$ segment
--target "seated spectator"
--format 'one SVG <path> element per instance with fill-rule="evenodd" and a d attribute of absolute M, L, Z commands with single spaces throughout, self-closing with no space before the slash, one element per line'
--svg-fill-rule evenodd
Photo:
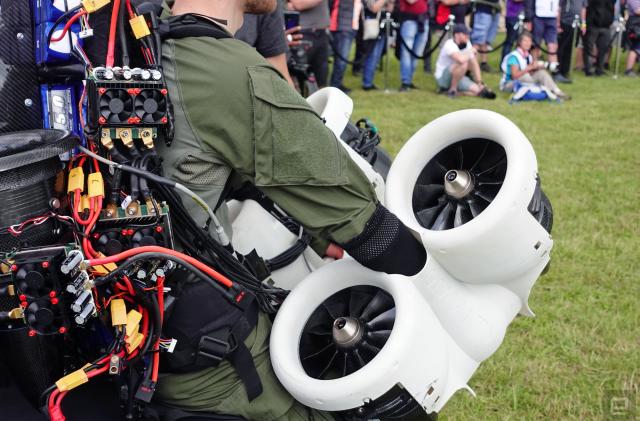
<path fill-rule="evenodd" d="M 508 91 L 512 91 L 515 81 L 519 81 L 526 84 L 538 84 L 544 87 L 562 99 L 567 100 L 571 98 L 566 94 L 557 86 L 549 72 L 544 69 L 546 65 L 545 62 L 536 61 L 530 51 L 533 43 L 532 37 L 531 33 L 525 31 L 518 37 L 517 48 L 503 59 L 501 67 L 504 74 L 500 83 L 501 90 Z"/>
<path fill-rule="evenodd" d="M 471 96 L 478 96 L 489 99 L 493 99 L 497 96 L 482 83 L 481 70 L 476 58 L 476 53 L 469 41 L 469 31 L 465 24 L 455 24 L 453 31 L 453 37 L 445 42 L 442 47 L 439 54 L 434 75 L 438 85 L 442 91 L 447 91 L 447 95 L 452 98 L 459 94 Z M 473 79 L 469 78 L 467 72 L 471 73 Z"/>

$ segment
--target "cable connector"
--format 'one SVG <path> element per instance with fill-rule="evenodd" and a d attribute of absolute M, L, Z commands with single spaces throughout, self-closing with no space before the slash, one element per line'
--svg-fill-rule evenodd
<path fill-rule="evenodd" d="M 112 355 L 110 358 L 109 363 L 109 367 L 108 371 L 110 375 L 116 375 L 120 374 L 121 370 L 121 360 L 119 356 L 117 355 Z"/>
<path fill-rule="evenodd" d="M 129 21 L 134 35 L 136 39 L 140 39 L 151 34 L 147 23 L 143 15 L 139 15 Z"/>
<path fill-rule="evenodd" d="M 90 204 L 90 200 L 88 196 L 86 195 L 82 195 L 81 198 L 79 208 L 78 210 L 81 211 L 90 210 L 91 208 Z"/>
<path fill-rule="evenodd" d="M 88 180 L 88 194 L 89 198 L 94 198 L 99 196 L 104 197 L 104 183 L 102 175 L 100 172 L 94 172 L 89 175 Z"/>
<path fill-rule="evenodd" d="M 58 389 L 62 392 L 71 390 L 83 384 L 88 382 L 88 378 L 86 373 L 83 369 L 79 369 L 65 376 L 60 379 L 55 383 Z"/>
<path fill-rule="evenodd" d="M 126 337 L 132 338 L 138 331 L 139 324 L 142 318 L 142 314 L 137 311 L 132 309 L 127 313 L 126 330 Z"/>
<path fill-rule="evenodd" d="M 155 382 L 154 382 L 149 379 L 143 381 L 139 387 L 135 394 L 136 399 L 146 403 L 150 403 L 152 399 L 155 392 L 156 386 Z"/>
<path fill-rule="evenodd" d="M 72 193 L 79 189 L 80 192 L 84 191 L 84 173 L 82 167 L 77 167 L 69 170 L 68 183 L 68 193 Z"/>
<path fill-rule="evenodd" d="M 145 335 L 136 331 L 133 335 L 128 337 L 125 341 L 127 349 L 127 352 L 130 354 L 141 345 L 145 337 Z"/>
<path fill-rule="evenodd" d="M 90 14 L 94 12 L 111 3 L 111 0 L 82 0 L 82 4 L 85 10 Z"/>
<path fill-rule="evenodd" d="M 122 326 L 127 324 L 127 316 L 125 303 L 123 299 L 113 299 L 110 304 L 111 318 L 112 326 Z"/>

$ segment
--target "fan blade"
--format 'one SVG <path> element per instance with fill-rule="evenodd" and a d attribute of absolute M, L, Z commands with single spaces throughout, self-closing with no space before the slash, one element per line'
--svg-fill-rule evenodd
<path fill-rule="evenodd" d="M 376 331 L 371 331 L 367 333 L 367 338 L 371 341 L 376 343 L 382 345 L 388 340 L 392 331 L 390 330 L 380 330 Z"/>
<path fill-rule="evenodd" d="M 469 206 L 470 211 L 473 218 L 477 217 L 482 211 L 482 210 L 478 205 L 473 199 L 469 199 L 468 198 L 467 203 Z"/>
<path fill-rule="evenodd" d="M 333 320 L 343 316 L 348 316 L 349 293 L 348 289 L 345 289 L 336 293 L 323 303 L 322 305 L 327 311 L 331 316 Z"/>
<path fill-rule="evenodd" d="M 470 171 L 473 171 L 480 162 L 485 155 L 487 151 L 489 144 L 490 144 L 489 141 L 486 141 L 482 150 L 482 151 L 472 166 L 471 165 Z"/>
<path fill-rule="evenodd" d="M 444 205 L 439 204 L 433 207 L 421 210 L 416 213 L 416 216 L 421 225 L 426 228 L 430 228 L 434 220 L 440 211 L 443 209 Z"/>
<path fill-rule="evenodd" d="M 372 317 L 377 315 L 393 307 L 393 301 L 388 294 L 381 290 L 379 290 L 363 311 L 361 317 L 365 322 L 370 320 Z"/>
<path fill-rule="evenodd" d="M 476 173 L 473 175 L 480 176 L 496 169 L 497 167 L 506 162 L 506 156 L 503 156 L 499 161 L 492 165 L 488 168 L 480 172 Z"/>
<path fill-rule="evenodd" d="M 354 349 L 353 351 L 353 355 L 356 357 L 355 360 L 359 366 L 358 368 L 361 368 L 365 366 L 366 364 L 358 349 Z"/>
<path fill-rule="evenodd" d="M 449 201 L 446 206 L 442 210 L 436 219 L 431 228 L 433 230 L 443 230 L 449 228 L 448 223 L 452 213 L 454 212 L 454 205 Z"/>
<path fill-rule="evenodd" d="M 413 208 L 423 208 L 434 202 L 444 191 L 444 186 L 437 184 L 416 184 L 413 194 Z"/>
<path fill-rule="evenodd" d="M 371 299 L 372 294 L 362 290 L 357 287 L 353 287 L 355 288 L 351 288 L 350 294 L 349 307 L 349 315 L 353 317 L 359 317 L 367 304 Z"/>
<path fill-rule="evenodd" d="M 464 155 L 462 146 L 462 142 L 460 142 L 459 144 L 458 142 L 458 146 L 459 164 L 459 168 L 464 168 Z"/>
<path fill-rule="evenodd" d="M 395 307 L 379 315 L 369 322 L 367 324 L 368 327 L 373 330 L 389 329 L 392 328 L 395 321 L 396 309 Z"/>
<path fill-rule="evenodd" d="M 477 196 L 481 198 L 487 202 L 490 203 L 495 199 L 496 194 L 488 193 L 477 190 L 473 193 Z"/>
<path fill-rule="evenodd" d="M 339 354 L 338 350 L 337 349 L 329 360 L 327 364 L 316 377 L 317 378 L 321 378 L 326 374 L 333 364 L 337 355 Z"/>
<path fill-rule="evenodd" d="M 457 227 L 463 224 L 462 219 L 462 204 L 458 203 L 456 207 L 456 209 L 454 217 L 454 227 Z"/>
<path fill-rule="evenodd" d="M 318 356 L 323 353 L 327 350 L 333 347 L 335 347 L 335 345 L 333 342 L 329 342 L 328 344 L 323 347 L 319 350 L 303 357 L 301 357 L 302 362 L 303 361 Z"/>
<path fill-rule="evenodd" d="M 343 364 L 342 371 L 342 377 L 344 377 L 347 375 L 348 371 L 348 355 L 347 353 L 343 353 L 342 364 Z"/>

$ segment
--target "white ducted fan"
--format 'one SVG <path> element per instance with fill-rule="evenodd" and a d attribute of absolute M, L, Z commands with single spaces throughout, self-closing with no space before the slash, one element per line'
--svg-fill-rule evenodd
<path fill-rule="evenodd" d="M 344 412 L 354 419 L 404 419 L 417 412 L 438 413 L 458 389 L 471 390 L 467 383 L 480 363 L 490 357 L 502 343 L 507 328 L 517 314 L 532 315 L 528 302 L 530 289 L 548 264 L 553 243 L 551 238 L 552 212 L 550 202 L 541 190 L 534 150 L 524 134 L 504 116 L 485 110 L 463 110 L 443 116 L 426 125 L 407 141 L 391 167 L 386 184 L 386 204 L 422 241 L 428 253 L 427 264 L 417 275 L 410 277 L 373 272 L 348 258 L 328 264 L 313 272 L 293 290 L 278 312 L 271 335 L 271 357 L 274 369 L 282 385 L 301 403 L 320 410 Z"/>

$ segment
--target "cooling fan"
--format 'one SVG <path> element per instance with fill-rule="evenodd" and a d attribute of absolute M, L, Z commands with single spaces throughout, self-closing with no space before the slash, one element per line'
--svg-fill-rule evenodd
<path fill-rule="evenodd" d="M 110 229 L 102 232 L 94 234 L 94 243 L 96 249 L 107 256 L 110 256 L 118 254 L 127 249 L 131 248 L 130 244 L 130 240 L 127 234 L 127 229 Z"/>
<path fill-rule="evenodd" d="M 130 93 L 123 89 L 110 89 L 100 88 L 99 106 L 100 120 L 105 123 L 112 124 L 126 124 L 133 114 L 133 99 Z"/>
<path fill-rule="evenodd" d="M 285 301 L 275 320 L 271 336 L 271 357 L 276 374 L 285 388 L 305 405 L 328 411 L 351 411 L 356 414 L 367 413 L 376 418 L 418 407 L 428 413 L 438 412 L 458 389 L 469 389 L 467 383 L 481 362 L 490 357 L 501 345 L 508 326 L 518 313 L 532 315 L 527 303 L 531 288 L 549 262 L 553 242 L 550 235 L 553 218 L 550 202 L 542 191 L 534 149 L 521 131 L 506 118 L 487 110 L 465 110 L 446 115 L 428 124 L 407 141 L 397 156 L 388 175 L 385 194 L 386 204 L 421 240 L 428 252 L 427 264 L 417 275 L 410 277 L 373 272 L 350 260 L 334 262 L 312 273 L 297 286 Z M 372 323 L 384 314 L 386 325 Z"/>
<path fill-rule="evenodd" d="M 142 123 L 161 123 L 166 122 L 167 103 L 165 95 L 162 90 L 154 89 L 143 89 L 135 96 L 135 115 L 139 118 Z"/>

